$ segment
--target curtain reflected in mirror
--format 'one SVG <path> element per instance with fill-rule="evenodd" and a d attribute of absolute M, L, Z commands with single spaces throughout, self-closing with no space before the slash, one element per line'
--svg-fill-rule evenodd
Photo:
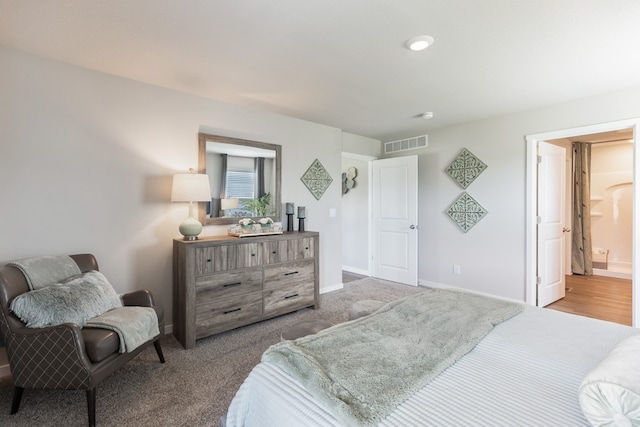
<path fill-rule="evenodd" d="M 211 189 L 211 202 L 202 203 L 200 215 L 202 224 L 228 224 L 237 222 L 242 217 L 272 217 L 275 221 L 279 221 L 280 187 L 280 153 L 281 149 L 279 145 L 204 134 L 199 134 L 199 165 L 201 171 L 209 176 Z"/>

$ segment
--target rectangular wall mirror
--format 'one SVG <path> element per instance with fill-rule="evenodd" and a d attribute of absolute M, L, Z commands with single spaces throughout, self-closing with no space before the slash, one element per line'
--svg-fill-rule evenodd
<path fill-rule="evenodd" d="M 258 218 L 269 217 L 278 222 L 281 216 L 281 145 L 208 134 L 198 133 L 199 149 L 199 162 L 198 171 L 209 176 L 211 191 L 211 202 L 199 202 L 199 221 L 204 225 L 215 225 L 234 224 L 244 217 Z"/>

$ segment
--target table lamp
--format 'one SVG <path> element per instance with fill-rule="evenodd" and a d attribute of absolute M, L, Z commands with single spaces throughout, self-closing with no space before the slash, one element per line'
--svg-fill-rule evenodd
<path fill-rule="evenodd" d="M 226 210 L 237 209 L 239 206 L 239 199 L 235 198 L 224 198 L 222 199 L 221 200 L 221 209 L 224 213 L 224 217 L 225 216 L 227 215 Z"/>
<path fill-rule="evenodd" d="M 171 201 L 176 202 L 189 202 L 189 217 L 179 225 L 179 232 L 184 236 L 184 240 L 197 240 L 197 236 L 202 232 L 202 224 L 194 217 L 193 210 L 193 202 L 200 202 L 211 201 L 211 195 L 208 175 L 193 173 L 192 167 L 189 174 L 174 174 L 172 186 Z"/>

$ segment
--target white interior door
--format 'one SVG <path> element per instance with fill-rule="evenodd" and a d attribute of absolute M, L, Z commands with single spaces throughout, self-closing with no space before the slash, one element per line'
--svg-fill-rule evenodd
<path fill-rule="evenodd" d="M 372 161 L 372 228 L 373 258 L 372 267 L 374 277 L 407 284 L 417 286 L 418 234 L 417 226 L 418 210 L 418 175 L 417 156 L 406 156 Z"/>
<path fill-rule="evenodd" d="M 566 148 L 539 141 L 538 146 L 538 172 L 537 255 L 537 306 L 543 307 L 565 296 L 565 276 L 563 266 L 564 249 L 565 243 L 564 235 L 566 179 Z"/>

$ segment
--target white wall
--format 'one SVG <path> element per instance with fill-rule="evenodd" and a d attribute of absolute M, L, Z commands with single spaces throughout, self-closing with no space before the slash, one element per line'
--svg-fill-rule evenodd
<path fill-rule="evenodd" d="M 230 105 L 92 71 L 7 49 L 0 48 L 0 187 L 2 198 L 0 213 L 0 264 L 24 257 L 91 252 L 97 256 L 101 268 L 119 293 L 147 287 L 166 309 L 168 325 L 172 323 L 172 239 L 180 237 L 177 228 L 188 212 L 187 204 L 170 203 L 171 175 L 197 167 L 197 133 L 204 132 L 282 145 L 282 200 L 307 206 L 306 230 L 320 231 L 320 291 L 341 285 L 341 238 L 339 217 L 329 218 L 329 208 L 340 208 L 341 198 L 340 180 L 342 141 L 342 130 L 288 117 Z M 299 179 L 317 157 L 333 178 L 333 183 L 318 202 Z M 225 234 L 227 227 L 205 227 L 204 235 Z"/>
<path fill-rule="evenodd" d="M 343 137 L 342 173 L 350 167 L 355 167 L 358 172 L 355 187 L 342 197 L 341 221 L 342 225 L 342 250 L 343 270 L 366 275 L 370 274 L 370 229 L 371 225 L 369 207 L 370 186 L 369 177 L 369 161 L 380 157 L 382 148 L 381 141 L 352 134 L 344 132 Z"/>
<path fill-rule="evenodd" d="M 343 131 L 342 151 L 348 153 L 357 154 L 369 157 L 378 158 L 382 157 L 382 145 L 381 141 L 374 139 L 352 134 Z"/>
<path fill-rule="evenodd" d="M 526 170 L 525 135 L 534 134 L 631 118 L 640 116 L 640 87 L 572 102 L 460 125 L 429 133 L 429 148 L 406 153 L 419 155 L 419 280 L 424 285 L 453 286 L 496 295 L 521 301 L 525 301 L 525 186 Z M 466 190 L 473 197 L 487 210 L 489 214 L 465 234 L 445 214 L 447 208 L 463 190 L 443 171 L 464 146 L 489 166 Z M 461 275 L 453 275 L 453 263 L 461 266 Z"/>
<path fill-rule="evenodd" d="M 369 180 L 369 162 L 347 155 L 343 155 L 342 162 L 342 172 L 344 173 L 353 166 L 357 169 L 356 185 L 342 196 L 342 256 L 343 270 L 361 274 L 369 274 L 369 239 L 370 217 L 368 209 L 370 185 Z"/>

